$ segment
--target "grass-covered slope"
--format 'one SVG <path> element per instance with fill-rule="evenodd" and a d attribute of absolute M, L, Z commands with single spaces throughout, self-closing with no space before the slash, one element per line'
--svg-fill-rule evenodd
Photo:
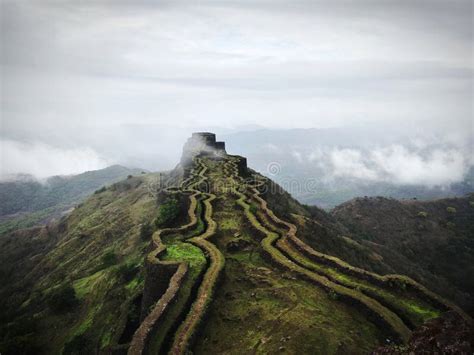
<path fill-rule="evenodd" d="M 20 231 L 0 237 L 1 268 L 1 295 L 3 302 L 1 317 L 1 352 L 5 354 L 14 353 L 72 353 L 80 349 L 92 353 L 103 350 L 127 340 L 126 328 L 128 322 L 138 321 L 140 303 L 139 296 L 143 287 L 143 254 L 150 240 L 141 236 L 141 225 L 154 219 L 157 214 L 157 203 L 148 190 L 149 183 L 156 179 L 153 175 L 142 175 L 114 184 L 104 191 L 93 195 L 57 225 Z"/>
<path fill-rule="evenodd" d="M 333 217 L 346 226 L 354 244 L 369 251 L 384 264 L 386 269 L 406 274 L 461 304 L 473 312 L 474 288 L 474 195 L 461 198 L 444 199 L 432 201 L 401 201 L 383 198 L 359 198 L 339 206 L 331 213 Z M 361 259 L 359 265 L 367 267 Z"/>
<path fill-rule="evenodd" d="M 30 176 L 22 176 L 15 180 L 0 182 L 0 198 L 2 202 L 0 206 L 0 234 L 17 229 L 30 227 L 40 224 L 44 224 L 53 218 L 59 218 L 63 213 L 103 186 L 117 182 L 125 178 L 129 175 L 139 175 L 142 171 L 138 169 L 130 169 L 119 165 L 115 165 L 103 169 L 85 172 L 81 174 L 68 176 L 53 176 L 41 182 Z"/>

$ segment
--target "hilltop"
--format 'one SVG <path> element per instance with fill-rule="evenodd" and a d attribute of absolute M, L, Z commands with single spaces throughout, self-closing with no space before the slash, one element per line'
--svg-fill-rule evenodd
<path fill-rule="evenodd" d="M 143 174 L 117 182 L 93 195 L 57 223 L 42 227 L 16 231 L 0 238 L 1 282 L 0 297 L 6 301 L 1 314 L 1 353 L 130 354 L 241 353 L 275 353 L 322 354 L 369 353 L 382 345 L 413 346 L 424 341 L 417 329 L 427 321 L 436 327 L 439 317 L 448 314 L 450 327 L 463 330 L 438 348 L 466 349 L 464 335 L 472 325 L 472 318 L 451 300 L 433 292 L 413 279 L 398 274 L 401 265 L 387 263 L 382 256 L 360 242 L 362 231 L 351 225 L 344 208 L 329 214 L 317 208 L 301 205 L 274 182 L 250 169 L 245 158 L 227 154 L 224 143 L 218 143 L 211 132 L 194 133 L 185 145 L 180 163 L 172 172 Z M 390 276 L 373 272 L 387 269 L 391 265 Z"/>

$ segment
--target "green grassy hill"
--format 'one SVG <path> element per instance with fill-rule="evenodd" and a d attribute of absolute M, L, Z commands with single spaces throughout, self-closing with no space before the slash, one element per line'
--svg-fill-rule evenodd
<path fill-rule="evenodd" d="M 461 198 L 453 198 L 430 201 L 422 201 L 412 200 L 400 201 L 384 198 L 359 198 L 340 205 L 331 212 L 332 216 L 347 227 L 352 242 L 371 251 L 381 261 L 375 267 L 384 272 L 400 272 L 414 278 L 434 290 L 452 299 L 474 314 L 474 194 Z M 363 267 L 371 267 L 363 261 L 355 263 Z M 341 252 L 334 248 L 331 252 L 337 254 Z"/>
<path fill-rule="evenodd" d="M 0 207 L 0 234 L 21 228 L 28 228 L 40 224 L 45 224 L 53 218 L 57 219 L 65 212 L 101 187 L 121 180 L 130 175 L 136 175 L 142 172 L 138 169 L 131 169 L 118 165 L 114 165 L 106 168 L 70 176 L 54 176 L 40 182 L 31 176 L 20 176 L 16 180 L 0 182 L 0 199 L 2 203 Z"/>
<path fill-rule="evenodd" d="M 29 353 L 40 354 L 179 354 L 192 353 L 241 354 L 251 353 L 326 354 L 369 353 L 380 346 L 395 345 L 400 349 L 410 342 L 413 332 L 426 322 L 450 312 L 456 324 L 470 327 L 473 321 L 462 309 L 406 276 L 373 273 L 380 259 L 360 251 L 356 240 L 340 234 L 348 229 L 341 222 L 323 211 L 302 206 L 270 180 L 247 168 L 245 158 L 210 151 L 194 156 L 190 162 L 165 175 L 144 174 L 121 181 L 93 195 L 62 220 L 46 227 L 15 231 L 0 238 L 0 256 L 1 298 L 5 301 L 0 316 L 1 332 L 0 353 L 5 354 Z M 324 249 L 335 240 L 345 245 L 350 264 Z M 371 259 L 367 271 L 351 261 Z"/>

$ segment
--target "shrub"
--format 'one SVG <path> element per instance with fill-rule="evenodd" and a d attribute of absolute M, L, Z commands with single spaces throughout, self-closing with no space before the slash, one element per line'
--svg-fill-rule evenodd
<path fill-rule="evenodd" d="M 124 263 L 119 266 L 117 270 L 118 275 L 124 279 L 124 281 L 131 281 L 139 271 L 138 265 L 137 265 L 133 263 Z"/>
<path fill-rule="evenodd" d="M 255 215 L 257 213 L 258 209 L 256 205 L 252 203 L 249 208 L 249 211 L 253 214 Z"/>
<path fill-rule="evenodd" d="M 419 211 L 421 212 L 418 212 L 417 216 L 421 218 L 426 218 L 428 217 L 428 213 L 423 211 Z"/>
<path fill-rule="evenodd" d="M 12 337 L 11 335 L 6 339 L 0 343 L 0 348 L 2 353 L 9 354 L 16 354 L 33 355 L 40 354 L 46 352 L 38 344 L 37 339 L 35 335 L 30 333 L 30 334 Z"/>
<path fill-rule="evenodd" d="M 140 230 L 140 238 L 144 241 L 149 240 L 153 233 L 153 229 L 150 223 L 146 222 L 142 224 Z"/>
<path fill-rule="evenodd" d="M 95 191 L 94 194 L 98 194 L 106 191 L 107 189 L 104 185 L 103 187 Z"/>
<path fill-rule="evenodd" d="M 456 209 L 456 208 L 450 206 L 446 208 L 446 210 L 448 213 L 455 214 L 457 212 Z"/>
<path fill-rule="evenodd" d="M 93 345 L 89 339 L 83 334 L 79 334 L 75 336 L 70 340 L 70 341 L 66 343 L 63 352 L 63 354 L 76 354 L 80 355 L 81 354 L 92 353 L 93 351 Z"/>
<path fill-rule="evenodd" d="M 73 308 L 79 304 L 79 302 L 76 296 L 74 288 L 69 285 L 65 285 L 67 286 L 62 286 L 53 292 L 53 293 L 49 299 L 48 302 L 49 307 L 56 313 L 63 313 L 68 312 L 73 310 Z"/>
<path fill-rule="evenodd" d="M 155 221 L 155 225 L 160 228 L 168 226 L 178 217 L 180 210 L 179 205 L 177 200 L 173 198 L 170 198 L 160 206 L 158 215 Z"/>
<path fill-rule="evenodd" d="M 328 292 L 328 294 L 329 298 L 333 300 L 337 300 L 339 297 L 339 296 L 334 290 L 330 289 Z"/>
<path fill-rule="evenodd" d="M 108 267 L 113 265 L 117 263 L 117 255 L 112 251 L 108 251 L 107 253 L 102 256 L 102 261 L 103 267 Z"/>

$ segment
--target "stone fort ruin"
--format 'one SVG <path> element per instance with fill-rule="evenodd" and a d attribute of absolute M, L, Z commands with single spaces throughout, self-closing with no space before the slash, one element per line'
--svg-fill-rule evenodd
<path fill-rule="evenodd" d="M 194 157 L 202 155 L 219 159 L 228 156 L 225 147 L 225 142 L 221 141 L 216 141 L 216 134 L 209 132 L 195 132 L 186 142 L 184 146 L 180 164 L 186 171 L 190 168 Z M 247 159 L 239 156 L 237 164 L 239 175 L 246 176 L 248 172 L 247 169 Z"/>
<path fill-rule="evenodd" d="M 226 155 L 225 142 L 220 141 L 216 141 L 216 136 L 214 133 L 206 132 L 196 132 L 188 139 L 183 148 L 183 152 L 181 160 L 181 164 L 185 166 L 190 164 L 194 156 L 200 155 L 215 156 L 216 158 L 221 157 Z"/>

